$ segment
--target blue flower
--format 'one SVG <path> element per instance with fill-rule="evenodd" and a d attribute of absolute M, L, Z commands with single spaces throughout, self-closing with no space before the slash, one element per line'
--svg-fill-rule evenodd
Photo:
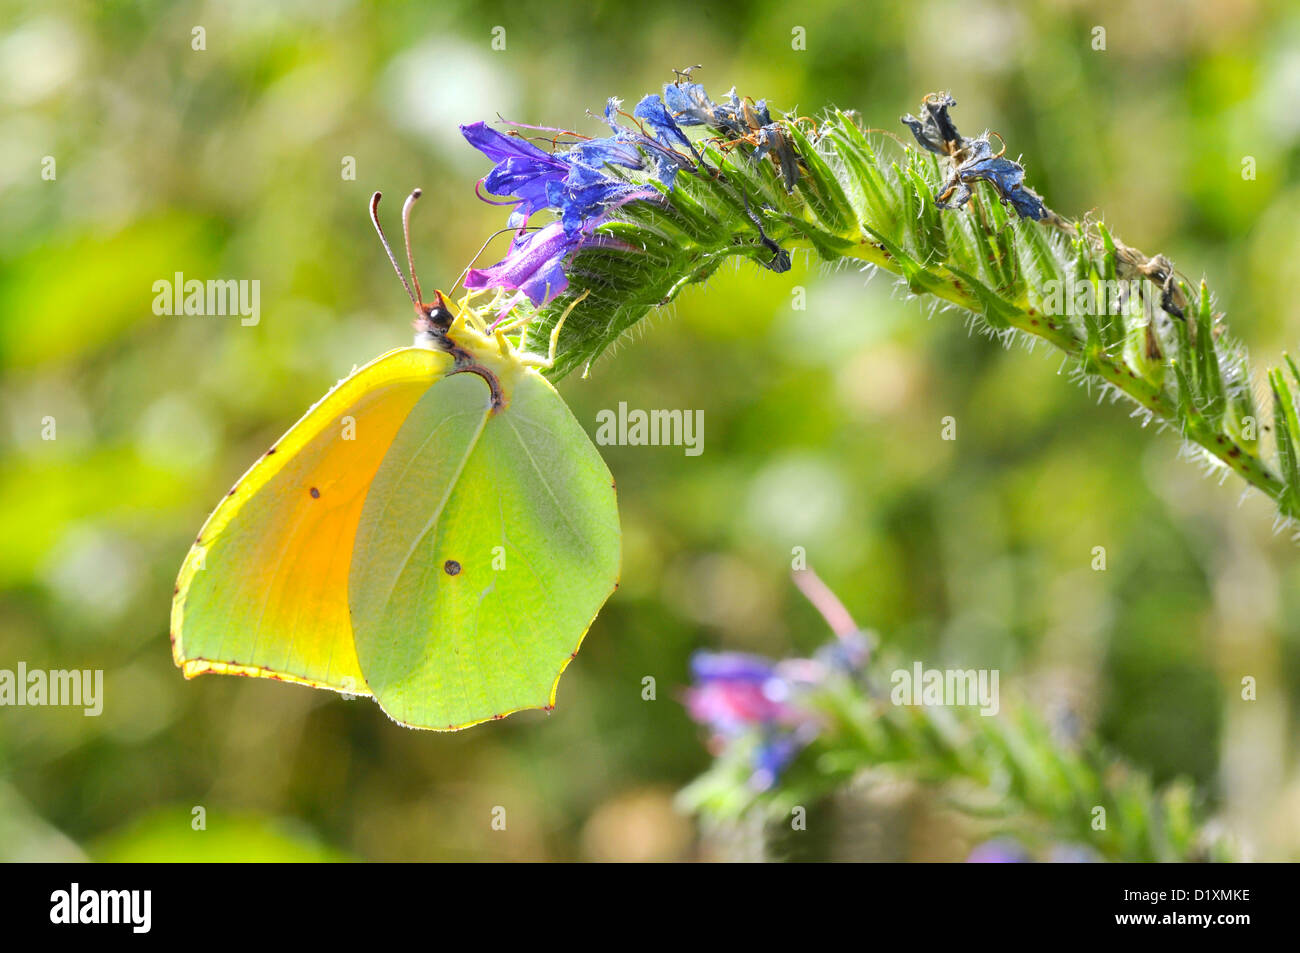
<path fill-rule="evenodd" d="M 693 145 L 671 115 L 660 96 L 655 94 L 648 94 L 638 103 L 633 113 L 634 117 L 643 120 L 650 128 L 656 140 L 670 150 L 683 149 L 698 157 Z"/>
<path fill-rule="evenodd" d="M 993 153 L 987 138 L 968 140 L 964 151 L 965 155 L 936 198 L 936 205 L 941 208 L 957 208 L 963 206 L 971 197 L 970 183 L 980 180 L 988 181 L 993 185 L 1003 202 L 1009 202 L 1021 217 L 1037 220 L 1045 217 L 1046 209 L 1040 196 L 1023 186 L 1024 170 L 1019 164 Z"/>
<path fill-rule="evenodd" d="M 604 113 L 613 135 L 580 141 L 563 151 L 549 153 L 524 140 L 498 132 L 481 122 L 460 126 L 466 140 L 496 164 L 481 183 L 492 195 L 513 197 L 509 225 L 520 229 L 506 257 L 491 268 L 470 270 L 467 284 L 469 288 L 496 287 L 519 291 L 539 306 L 566 290 L 568 282 L 563 263 L 580 247 L 598 240 L 593 229 L 617 206 L 637 200 L 659 201 L 663 195 L 652 185 L 611 174 L 611 169 L 646 170 L 652 160 L 659 180 L 670 188 L 679 169 L 695 169 L 695 163 L 674 146 L 690 143 L 656 96 L 650 96 L 637 108 L 656 138 L 619 125 L 619 101 L 611 98 Z M 555 212 L 560 221 L 531 235 L 521 234 L 531 215 L 544 210 Z"/>
<path fill-rule="evenodd" d="M 940 155 L 951 155 L 964 144 L 965 140 L 958 133 L 955 126 L 948 115 L 948 109 L 956 105 L 955 100 L 947 93 L 927 95 L 922 103 L 923 120 L 909 114 L 901 118 L 902 122 L 910 128 L 918 143 L 927 150 Z"/>
<path fill-rule="evenodd" d="M 549 206 L 548 186 L 563 181 L 570 171 L 569 163 L 560 157 L 552 155 L 522 139 L 505 135 L 481 121 L 459 127 L 467 141 L 496 164 L 490 173 L 482 180 L 484 188 L 494 195 L 515 197 L 519 200 L 511 219 L 511 226 L 523 226 L 531 214 Z"/>
<path fill-rule="evenodd" d="M 750 116 L 746 116 L 745 106 L 733 88 L 727 95 L 727 102 L 721 104 L 713 103 L 700 83 L 689 82 L 664 85 L 664 98 L 667 108 L 679 125 L 706 125 L 731 138 L 745 137 L 756 128 L 772 122 L 765 101 L 760 101 L 752 110 Z"/>
<path fill-rule="evenodd" d="M 549 207 L 559 212 L 566 232 L 571 236 L 577 234 L 587 223 L 604 215 L 609 209 L 632 200 L 657 198 L 659 194 L 655 189 L 611 178 L 599 169 L 582 164 L 574 163 L 563 183 L 548 183 L 547 198 Z"/>
<path fill-rule="evenodd" d="M 947 111 L 957 103 L 949 94 L 930 94 L 922 102 L 923 120 L 908 114 L 900 120 L 910 128 L 917 142 L 928 151 L 951 158 L 954 164 L 953 171 L 936 198 L 936 205 L 941 208 L 960 208 L 971 198 L 970 184 L 980 180 L 989 182 L 997 191 L 1002 202 L 1011 204 L 1021 218 L 1042 219 L 1049 214 L 1040 196 L 1023 185 L 1025 171 L 1022 166 L 993 152 L 987 133 L 981 137 L 969 139 L 959 134 Z"/>
<path fill-rule="evenodd" d="M 702 84 L 691 82 L 676 84 L 666 84 L 664 88 L 664 98 L 667 109 L 671 111 L 678 124 L 683 126 L 716 125 L 714 115 L 717 108 L 707 95 Z"/>
<path fill-rule="evenodd" d="M 598 169 L 606 165 L 612 165 L 630 169 L 641 169 L 645 167 L 644 157 L 634 142 L 627 138 L 616 135 L 609 137 L 587 140 L 579 143 L 563 154 L 564 159 L 572 163 Z"/>
<path fill-rule="evenodd" d="M 746 104 L 738 97 L 734 88 L 728 94 L 728 102 L 721 105 L 713 103 L 699 83 L 666 84 L 663 99 L 667 111 L 678 125 L 708 125 L 731 139 L 747 139 L 756 146 L 750 158 L 757 163 L 770 154 L 780 170 L 787 192 L 792 192 L 800 174 L 797 154 L 781 123 L 773 121 L 766 100 L 760 100 L 751 106 Z"/>
<path fill-rule="evenodd" d="M 1026 863 L 1030 861 L 1030 857 L 1027 851 L 1019 844 L 1012 840 L 1003 838 L 985 842 L 974 848 L 966 859 L 966 863 Z"/>
<path fill-rule="evenodd" d="M 658 179 L 671 190 L 678 170 L 694 170 L 700 160 L 692 145 L 657 96 L 647 95 L 635 109 L 634 117 L 643 120 L 650 127 L 653 138 L 637 130 L 629 129 L 620 124 L 621 100 L 612 97 L 608 100 L 604 116 L 614 133 L 612 141 L 624 143 L 644 152 L 654 159 Z M 694 160 L 676 150 L 679 146 L 689 150 Z"/>

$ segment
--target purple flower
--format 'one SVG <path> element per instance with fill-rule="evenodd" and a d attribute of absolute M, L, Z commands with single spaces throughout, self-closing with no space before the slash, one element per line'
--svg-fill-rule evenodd
<path fill-rule="evenodd" d="M 1013 840 L 1003 838 L 985 842 L 974 848 L 966 859 L 966 863 L 1026 863 L 1030 861 L 1030 857 L 1023 847 Z"/>
<path fill-rule="evenodd" d="M 562 267 L 563 259 L 578 246 L 584 236 L 581 231 L 576 235 L 569 235 L 562 222 L 555 222 L 539 230 L 516 238 L 507 256 L 500 262 L 486 269 L 469 269 L 464 280 L 466 289 L 497 287 L 522 293 L 536 306 L 562 293 L 568 287 L 568 278 Z"/>
<path fill-rule="evenodd" d="M 559 212 L 567 234 L 572 236 L 578 233 L 588 221 L 602 217 L 609 209 L 632 200 L 658 198 L 658 192 L 652 188 L 611 178 L 599 169 L 584 164 L 574 163 L 563 183 L 548 183 L 548 205 Z"/>
<path fill-rule="evenodd" d="M 775 663 L 763 657 L 741 653 L 719 653 L 699 652 L 692 657 L 691 666 L 696 684 L 685 693 L 685 703 L 691 718 L 711 729 L 715 742 L 722 744 L 746 736 L 757 736 L 751 755 L 750 786 L 759 791 L 770 789 L 797 754 L 818 736 L 819 721 L 816 715 L 800 706 L 797 695 L 806 685 L 801 679 L 801 668 L 815 664 L 805 660 L 791 660 Z"/>
<path fill-rule="evenodd" d="M 471 269 L 465 282 L 468 288 L 498 287 L 521 292 L 537 307 L 562 293 L 569 285 L 564 263 L 578 248 L 603 240 L 593 231 L 614 207 L 636 200 L 659 200 L 662 194 L 653 185 L 631 181 L 610 172 L 611 168 L 638 171 L 648 168 L 647 156 L 653 159 L 660 181 L 670 187 L 679 168 L 694 168 L 694 163 L 667 143 L 691 145 L 661 103 L 655 108 L 649 96 L 642 104 L 644 117 L 659 140 L 619 125 L 619 101 L 611 99 L 604 114 L 614 133 L 609 137 L 579 141 L 564 152 L 548 153 L 524 140 L 503 134 L 480 122 L 460 126 L 466 140 L 496 164 L 481 183 L 491 194 L 514 198 L 509 225 L 522 229 L 534 213 L 544 210 L 554 211 L 560 220 L 531 235 L 517 235 L 505 259 L 487 269 Z"/>
<path fill-rule="evenodd" d="M 1056 844 L 1051 848 L 1048 859 L 1050 863 L 1098 863 L 1100 859 L 1096 852 L 1087 846 L 1072 844 Z"/>
<path fill-rule="evenodd" d="M 694 720 L 711 728 L 716 735 L 732 737 L 753 726 L 765 726 L 791 721 L 794 712 L 787 703 L 788 687 L 778 674 L 773 663 L 761 657 L 739 653 L 715 653 L 699 652 L 692 657 L 691 665 L 696 685 L 686 692 L 685 701 L 689 713 Z"/>
<path fill-rule="evenodd" d="M 491 194 L 518 198 L 517 208 L 511 217 L 511 225 L 522 226 L 531 214 L 549 206 L 548 188 L 551 184 L 562 182 L 570 171 L 569 163 L 538 148 L 525 140 L 505 135 L 481 121 L 459 127 L 467 141 L 496 164 L 492 170 L 483 180 L 483 185 Z"/>

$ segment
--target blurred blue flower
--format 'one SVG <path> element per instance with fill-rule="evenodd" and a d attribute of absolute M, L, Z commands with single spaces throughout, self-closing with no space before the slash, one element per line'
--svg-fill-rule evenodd
<path fill-rule="evenodd" d="M 974 848 L 966 859 L 967 863 L 1025 863 L 1030 862 L 1031 858 L 1026 850 L 1019 844 L 1012 840 L 1003 838 L 988 841 Z"/>
<path fill-rule="evenodd" d="M 818 649 L 813 658 L 831 669 L 848 674 L 853 674 L 861 670 L 869 660 L 871 649 L 871 640 L 864 630 L 854 630 L 843 635 Z"/>
<path fill-rule="evenodd" d="M 716 744 L 724 745 L 737 738 L 757 733 L 757 741 L 751 755 L 750 786 L 759 791 L 770 789 L 801 749 L 816 736 L 815 730 L 809 731 L 811 715 L 793 704 L 794 686 L 771 660 L 750 654 L 697 652 L 690 661 L 695 684 L 685 692 L 685 705 L 692 719 L 709 728 Z"/>
<path fill-rule="evenodd" d="M 754 737 L 750 786 L 761 792 L 772 787 L 801 750 L 816 739 L 822 727 L 822 717 L 802 700 L 806 693 L 825 684 L 828 678 L 858 671 L 870 652 L 866 635 L 856 632 L 822 648 L 813 659 L 793 658 L 776 662 L 760 656 L 742 653 L 697 652 L 690 661 L 694 683 L 683 695 L 689 717 L 710 729 L 715 743 L 724 746 L 737 738 Z"/>
<path fill-rule="evenodd" d="M 727 738 L 734 737 L 755 726 L 766 726 L 791 721 L 793 712 L 787 702 L 790 694 L 789 687 L 781 677 L 771 661 L 758 656 L 739 653 L 696 652 L 691 658 L 691 668 L 695 683 L 685 694 L 685 703 L 691 718 L 707 726 L 717 735 Z"/>
<path fill-rule="evenodd" d="M 805 740 L 800 734 L 768 732 L 754 752 L 753 761 L 753 772 L 750 778 L 750 786 L 757 791 L 765 791 L 774 786 L 787 766 L 790 764 L 811 738 Z"/>
<path fill-rule="evenodd" d="M 1095 863 L 1100 861 L 1099 855 L 1091 848 L 1083 845 L 1073 844 L 1057 844 L 1052 847 L 1048 857 L 1050 863 Z"/>

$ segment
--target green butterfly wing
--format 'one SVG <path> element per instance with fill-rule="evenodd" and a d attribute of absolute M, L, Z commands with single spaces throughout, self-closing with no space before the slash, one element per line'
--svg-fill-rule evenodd
<path fill-rule="evenodd" d="M 348 595 L 357 658 L 373 697 L 394 720 L 417 728 L 458 729 L 522 709 L 552 707 L 560 675 L 576 652 L 598 610 L 617 585 L 621 554 L 615 489 L 609 471 L 590 440 L 555 390 L 534 370 L 526 370 L 513 383 L 507 405 L 493 412 L 488 385 L 475 373 L 456 373 L 434 384 L 412 408 L 373 479 L 360 515 L 349 577 Z"/>

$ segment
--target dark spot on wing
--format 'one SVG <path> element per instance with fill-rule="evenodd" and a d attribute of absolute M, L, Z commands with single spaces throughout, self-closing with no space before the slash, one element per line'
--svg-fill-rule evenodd
<path fill-rule="evenodd" d="M 320 497 L 320 493 L 319 489 L 315 487 L 310 487 L 310 494 L 312 498 L 317 499 Z"/>
<path fill-rule="evenodd" d="M 447 560 L 444 564 L 444 572 L 448 575 L 453 576 L 459 574 L 462 568 L 460 563 L 454 560 Z"/>

